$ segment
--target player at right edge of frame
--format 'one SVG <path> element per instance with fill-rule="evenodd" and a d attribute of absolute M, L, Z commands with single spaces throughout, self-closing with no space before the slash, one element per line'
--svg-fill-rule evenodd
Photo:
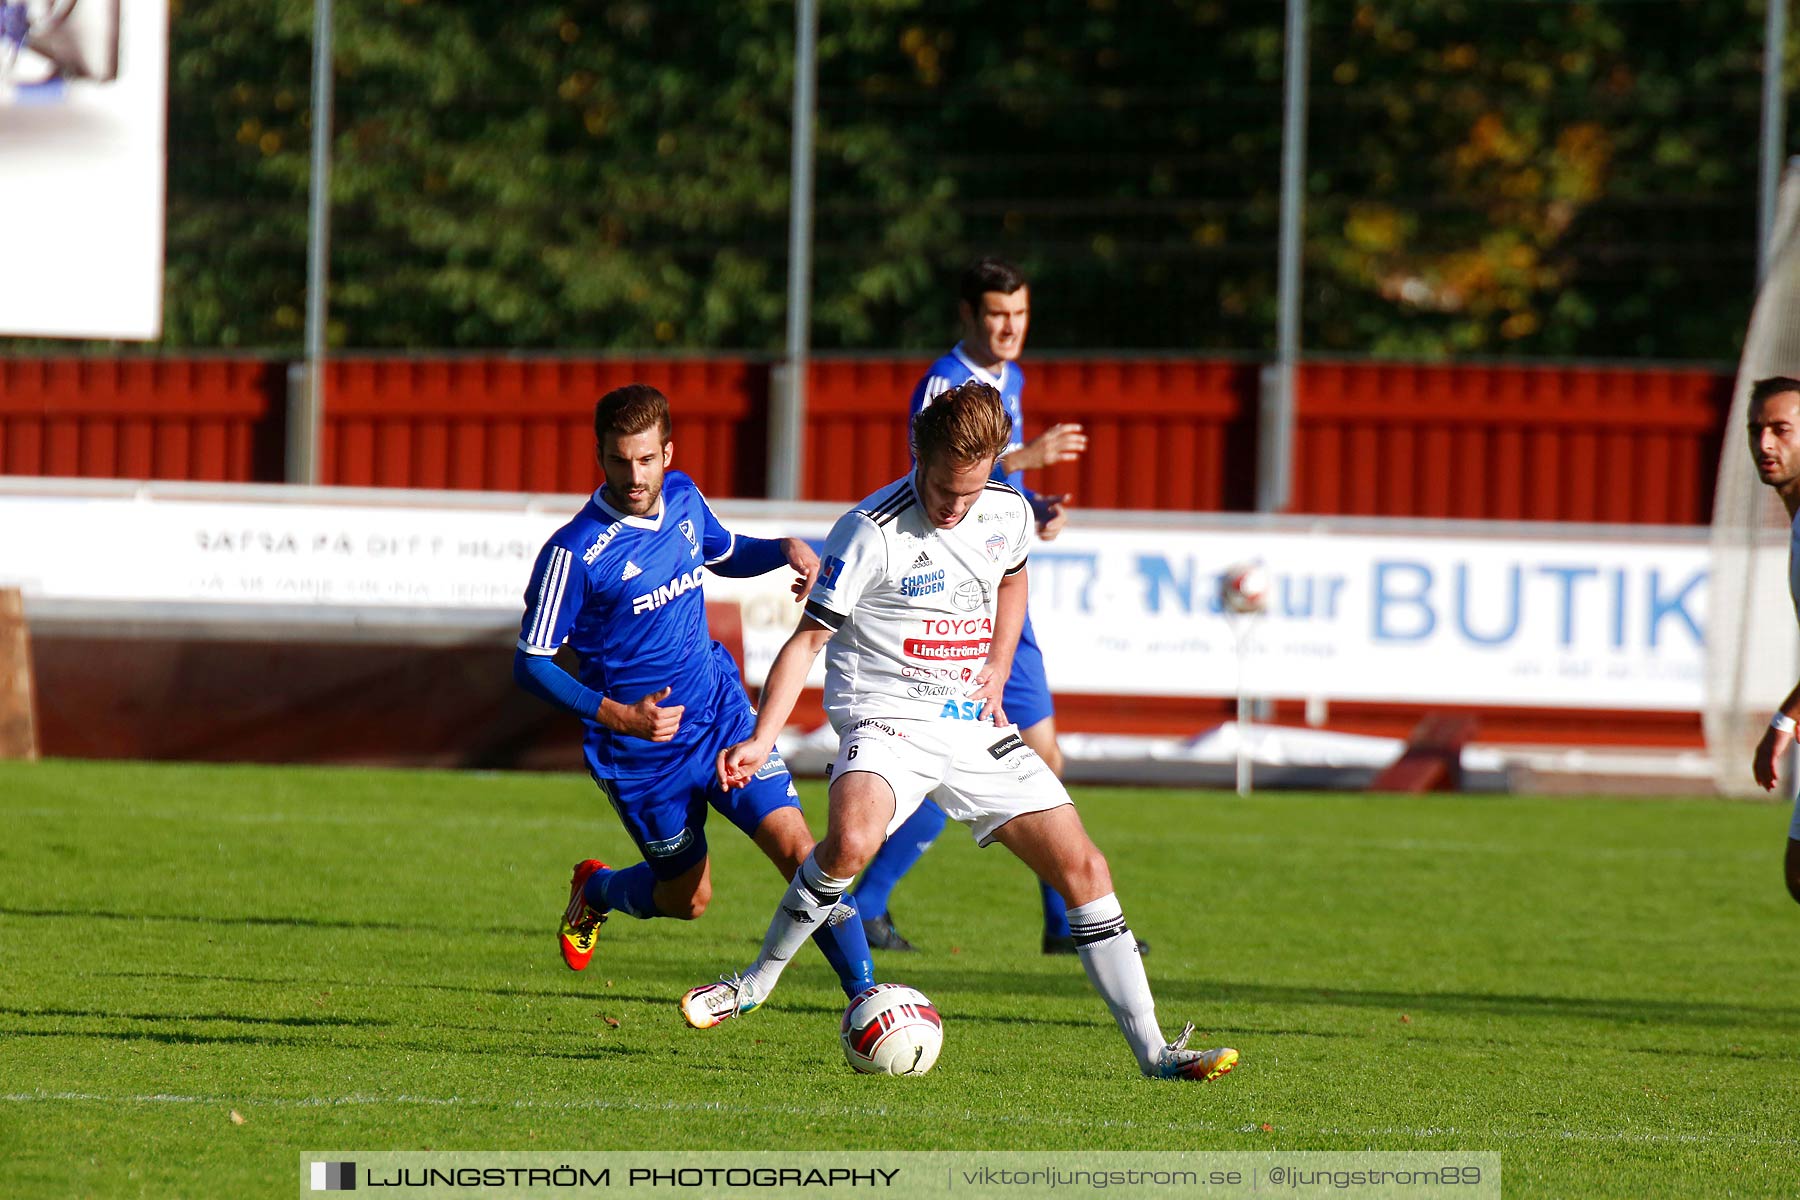
<path fill-rule="evenodd" d="M 953 387 L 916 417 L 911 430 L 916 467 L 839 518 L 827 539 L 820 574 L 801 621 L 770 669 L 752 736 L 718 753 L 718 778 L 727 790 L 745 785 L 763 764 L 793 709 L 811 665 L 827 646 L 825 709 L 842 741 L 829 775 L 828 832 L 800 866 L 774 913 L 758 957 L 745 971 L 690 990 L 680 1001 L 685 1020 L 696 1029 L 712 1028 L 765 1003 L 792 956 L 834 908 L 856 874 L 929 792 L 985 846 L 999 841 L 1069 901 L 1069 922 L 1089 981 L 1106 1002 L 1145 1077 L 1205 1081 L 1229 1073 L 1240 1057 L 1235 1049 L 1190 1050 L 1191 1023 L 1171 1042 L 1162 1033 L 1141 955 L 1114 891 L 1108 863 L 1089 837 L 1064 786 L 1006 719 L 1001 698 L 1025 615 L 1033 512 L 1020 492 L 990 477 L 994 460 L 1010 441 L 1011 424 L 997 392 L 984 382 Z M 942 682 L 951 694 L 914 687 L 921 677 Z"/>
<path fill-rule="evenodd" d="M 1789 585 L 1798 620 L 1800 616 L 1800 518 L 1800 438 L 1800 379 L 1777 375 L 1754 382 L 1746 420 L 1749 445 L 1760 482 L 1775 489 L 1790 519 Z M 1756 783 L 1770 791 L 1777 783 L 1777 764 L 1793 744 L 1800 711 L 1800 683 L 1796 685 L 1775 712 L 1753 756 L 1752 769 Z M 1787 889 L 1796 901 L 1800 901 L 1800 798 L 1797 798 L 1784 856 L 1784 875 Z"/>

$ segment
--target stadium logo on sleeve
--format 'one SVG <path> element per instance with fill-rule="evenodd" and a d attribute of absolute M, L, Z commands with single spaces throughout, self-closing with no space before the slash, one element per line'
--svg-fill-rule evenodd
<path fill-rule="evenodd" d="M 826 556 L 821 562 L 816 587 L 826 590 L 834 588 L 839 575 L 845 564 L 841 559 L 835 556 Z"/>
<path fill-rule="evenodd" d="M 622 527 L 622 522 L 614 522 L 601 533 L 583 556 L 584 563 L 588 566 L 592 567 L 610 542 Z"/>

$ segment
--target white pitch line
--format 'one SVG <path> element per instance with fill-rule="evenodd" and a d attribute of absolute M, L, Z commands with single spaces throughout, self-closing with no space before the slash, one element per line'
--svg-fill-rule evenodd
<path fill-rule="evenodd" d="M 600 1100 L 545 1101 L 521 1098 L 492 1100 L 457 1096 L 439 1097 L 404 1094 L 393 1096 L 288 1097 L 204 1096 L 161 1093 L 121 1095 L 42 1091 L 0 1095 L 0 1102 L 19 1103 L 95 1102 L 117 1104 L 161 1104 L 290 1108 L 296 1109 L 394 1105 L 566 1110 L 618 1110 L 648 1112 L 706 1112 L 744 1114 L 817 1115 L 819 1109 L 796 1106 L 730 1104 L 718 1102 L 644 1102 Z M 1306 1130 L 1284 1125 L 1276 1131 L 1286 1136 L 1400 1137 L 1427 1140 L 1457 1137 L 1516 1141 L 1551 1140 L 1654 1145 L 1741 1145 L 1765 1147 L 1800 1147 L 1800 1138 L 1764 1136 L 1741 1132 L 1711 1134 L 1642 1132 L 1625 1130 L 1515 1129 L 1462 1129 L 1455 1127 L 1385 1127 L 1358 1129 L 1323 1127 Z M 1113 1126 L 1134 1127 L 1140 1123 L 1131 1120 L 1051 1119 L 963 1112 L 961 1118 L 986 1124 Z M 1262 1128 L 1255 1123 L 1232 1126 L 1210 1122 L 1195 1122 L 1184 1127 L 1214 1132 L 1258 1133 Z M 836 1110 L 849 1115 L 884 1117 L 892 1115 L 888 1107 L 841 1105 Z"/>

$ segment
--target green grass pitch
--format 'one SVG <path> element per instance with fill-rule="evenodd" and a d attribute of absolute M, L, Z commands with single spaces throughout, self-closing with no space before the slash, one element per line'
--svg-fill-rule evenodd
<path fill-rule="evenodd" d="M 300 1150 L 596 1150 L 638 1148 L 1371 1149 L 1500 1151 L 1508 1196 L 1781 1195 L 1800 1183 L 1800 913 L 1779 884 L 1785 810 L 1717 801 L 1365 796 L 1082 789 L 1078 798 L 1136 932 L 1154 944 L 1147 963 L 1167 1030 L 1193 1019 L 1205 1044 L 1234 1044 L 1244 1055 L 1236 1074 L 1204 1087 L 1143 1081 L 1077 962 L 1037 954 L 1035 890 L 1019 863 L 951 828 L 894 901 L 901 926 L 923 953 L 877 956 L 878 975 L 922 988 L 946 1015 L 946 1051 L 922 1080 L 862 1079 L 844 1067 L 836 1037 L 842 1000 L 822 960 L 809 950 L 761 1012 L 706 1034 L 684 1028 L 674 1002 L 685 989 L 750 959 L 781 886 L 772 868 L 724 822 L 712 822 L 716 898 L 698 923 L 610 921 L 591 969 L 571 975 L 556 956 L 554 932 L 572 861 L 589 854 L 629 861 L 628 842 L 591 784 L 578 776 L 53 763 L 0 765 L 0 1134 L 9 1196 L 291 1196 Z M 816 818 L 823 790 L 808 783 L 803 795 Z"/>

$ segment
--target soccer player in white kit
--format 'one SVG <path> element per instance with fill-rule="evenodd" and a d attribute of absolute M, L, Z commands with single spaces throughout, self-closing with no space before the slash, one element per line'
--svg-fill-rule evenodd
<path fill-rule="evenodd" d="M 764 1004 L 788 962 L 884 841 L 932 792 L 950 816 L 969 826 L 979 844 L 1002 843 L 1068 900 L 1071 930 L 1087 975 L 1110 1009 L 1146 1077 L 1208 1081 L 1229 1072 L 1240 1057 L 1235 1049 L 1189 1050 L 1190 1024 L 1172 1043 L 1163 1036 L 1138 948 L 1113 890 L 1107 861 L 1086 833 L 1066 789 L 1006 719 L 1001 698 L 1027 608 L 1026 564 L 1034 517 L 1021 493 L 990 477 L 994 460 L 1008 445 L 1012 424 L 995 389 L 975 380 L 945 393 L 915 417 L 911 434 L 917 464 L 912 474 L 874 493 L 833 525 L 804 617 L 771 666 L 752 736 L 718 754 L 719 781 L 727 789 L 744 786 L 768 757 L 819 652 L 827 648 L 825 708 L 842 740 L 831 774 L 828 832 L 801 866 L 781 900 L 757 958 L 744 972 L 689 991 L 680 1003 L 685 1018 L 694 1028 L 712 1027 Z"/>
<path fill-rule="evenodd" d="M 1761 482 L 1777 490 L 1791 521 L 1789 583 L 1797 614 L 1800 618 L 1800 513 L 1800 380 L 1776 375 L 1753 384 L 1747 420 L 1750 449 Z M 1754 754 L 1752 767 L 1755 780 L 1768 791 L 1777 783 L 1777 764 L 1793 743 L 1800 706 L 1800 683 L 1778 707 Z M 1800 800 L 1796 801 L 1783 864 L 1786 886 L 1796 901 L 1800 901 Z"/>

